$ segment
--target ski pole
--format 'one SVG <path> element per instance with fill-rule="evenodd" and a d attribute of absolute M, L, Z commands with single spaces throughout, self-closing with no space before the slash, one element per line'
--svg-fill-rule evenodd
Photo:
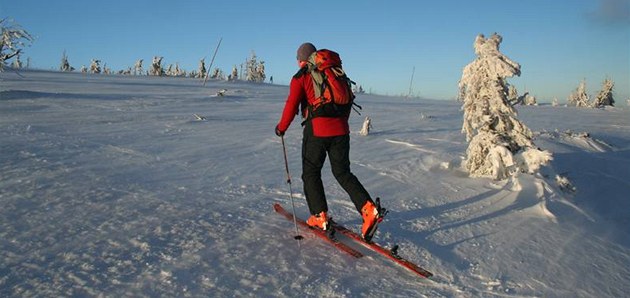
<path fill-rule="evenodd" d="M 287 182 L 289 186 L 289 189 L 291 202 L 293 214 L 293 218 L 296 234 L 295 238 L 293 239 L 300 240 L 304 238 L 299 234 L 295 213 L 295 206 L 293 197 L 291 179 L 289 171 L 288 162 L 285 143 L 284 140 L 284 136 L 281 136 L 283 151 L 284 155 L 285 167 L 287 178 Z"/>

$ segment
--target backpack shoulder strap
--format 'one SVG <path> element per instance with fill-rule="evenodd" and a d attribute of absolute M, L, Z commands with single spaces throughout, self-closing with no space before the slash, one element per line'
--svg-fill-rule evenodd
<path fill-rule="evenodd" d="M 296 79 L 301 77 L 308 72 L 308 67 L 305 66 L 305 67 L 300 68 L 297 73 L 293 76 L 293 78 L 297 78 Z"/>

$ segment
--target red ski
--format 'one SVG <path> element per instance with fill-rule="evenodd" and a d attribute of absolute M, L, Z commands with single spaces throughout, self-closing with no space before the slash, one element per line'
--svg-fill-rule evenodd
<path fill-rule="evenodd" d="M 325 231 L 318 229 L 313 228 L 307 225 L 305 221 L 297 217 L 295 217 L 296 222 L 302 227 L 306 230 L 328 242 L 335 247 L 344 252 L 349 254 L 354 257 L 359 258 L 363 257 L 362 253 L 347 245 L 337 240 L 334 235 L 330 235 Z M 286 210 L 278 203 L 274 203 L 273 207 L 276 212 L 282 215 L 292 222 L 294 219 L 294 215 Z"/>
<path fill-rule="evenodd" d="M 358 234 L 331 220 L 332 225 L 334 229 L 348 237 L 360 243 L 364 246 L 373 251 L 383 255 L 389 259 L 413 272 L 414 273 L 424 278 L 429 278 L 433 276 L 432 273 L 417 265 L 403 258 L 397 253 L 398 247 L 397 245 L 390 249 L 385 248 L 375 243 L 370 241 L 366 241 Z"/>

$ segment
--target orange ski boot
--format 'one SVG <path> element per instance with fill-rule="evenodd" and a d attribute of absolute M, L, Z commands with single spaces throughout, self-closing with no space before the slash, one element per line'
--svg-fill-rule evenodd
<path fill-rule="evenodd" d="M 362 231 L 361 235 L 365 241 L 370 242 L 375 233 L 378 225 L 382 220 L 385 214 L 386 214 L 386 210 L 380 207 L 380 200 L 378 197 L 376 204 L 372 201 L 368 200 L 361 209 L 361 213 L 363 220 Z"/>
<path fill-rule="evenodd" d="M 323 211 L 318 214 L 310 216 L 306 221 L 309 226 L 312 227 L 318 228 L 322 230 L 327 231 L 329 227 L 329 224 L 327 215 L 325 211 Z"/>

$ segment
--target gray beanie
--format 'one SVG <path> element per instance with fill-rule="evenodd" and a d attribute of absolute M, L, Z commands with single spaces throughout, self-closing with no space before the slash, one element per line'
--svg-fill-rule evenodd
<path fill-rule="evenodd" d="M 308 43 L 304 43 L 298 48 L 297 53 L 297 60 L 302 61 L 307 61 L 309 57 L 312 53 L 316 51 L 316 50 L 315 46 L 311 43 L 307 42 Z"/>

